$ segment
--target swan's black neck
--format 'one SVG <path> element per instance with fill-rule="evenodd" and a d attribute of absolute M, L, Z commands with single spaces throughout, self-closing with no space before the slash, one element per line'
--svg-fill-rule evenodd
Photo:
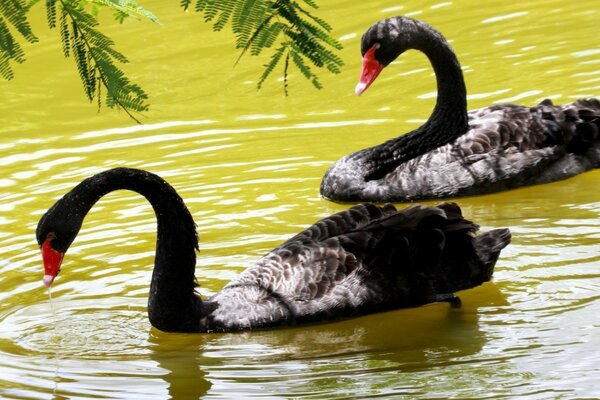
<path fill-rule="evenodd" d="M 397 17 L 381 21 L 371 28 L 380 35 L 385 34 L 386 38 L 381 38 L 381 49 L 388 47 L 387 52 L 393 56 L 391 61 L 408 49 L 415 49 L 421 51 L 427 56 L 431 63 L 437 79 L 437 102 L 431 115 L 424 125 L 411 132 L 370 149 L 373 164 L 369 166 L 373 172 L 368 176 L 367 180 L 379 179 L 394 169 L 399 165 L 407 161 L 453 141 L 468 130 L 468 123 L 466 93 L 466 88 L 461 68 L 456 56 L 449 44 L 441 34 L 425 23 L 405 17 Z"/>
<path fill-rule="evenodd" d="M 197 245 L 197 236 L 193 219 L 181 198 L 172 187 L 159 177 L 146 171 L 124 168 L 117 168 L 96 175 L 83 181 L 62 199 L 61 217 L 80 225 L 84 217 L 99 199 L 110 192 L 121 189 L 132 190 L 144 196 L 151 204 L 156 214 L 158 229 L 155 262 L 150 288 L 148 307 L 149 318 L 152 325 L 163 331 L 198 331 L 202 302 L 193 289 L 196 285 L 194 276 Z"/>

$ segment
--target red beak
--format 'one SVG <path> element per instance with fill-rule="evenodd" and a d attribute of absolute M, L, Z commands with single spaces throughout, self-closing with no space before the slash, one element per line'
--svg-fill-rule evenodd
<path fill-rule="evenodd" d="M 52 248 L 51 243 L 51 238 L 47 238 L 41 246 L 41 250 L 44 267 L 44 273 L 43 282 L 46 287 L 50 287 L 56 277 L 60 271 L 61 264 L 64 256 L 64 253 L 59 252 Z"/>
<path fill-rule="evenodd" d="M 374 56 L 375 51 L 375 47 L 371 47 L 363 56 L 362 67 L 359 83 L 356 85 L 355 91 L 358 96 L 365 91 L 373 82 L 377 77 L 383 68 L 384 66 L 377 61 Z"/>

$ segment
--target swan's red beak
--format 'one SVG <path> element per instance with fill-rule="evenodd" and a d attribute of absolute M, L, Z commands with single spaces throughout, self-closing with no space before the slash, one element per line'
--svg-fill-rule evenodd
<path fill-rule="evenodd" d="M 358 85 L 356 85 L 355 92 L 358 95 L 362 94 L 374 81 L 380 73 L 384 67 L 383 65 L 376 60 L 374 56 L 376 48 L 375 46 L 369 49 L 364 55 L 363 57 L 361 73 Z"/>
<path fill-rule="evenodd" d="M 41 246 L 41 250 L 44 267 L 44 271 L 43 284 L 47 287 L 51 286 L 55 278 L 59 273 L 64 254 L 52 248 L 51 243 L 52 238 L 47 238 Z"/>

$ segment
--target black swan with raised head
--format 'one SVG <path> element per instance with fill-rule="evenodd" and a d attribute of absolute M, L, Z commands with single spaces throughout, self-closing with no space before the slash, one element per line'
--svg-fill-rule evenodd
<path fill-rule="evenodd" d="M 379 21 L 369 28 L 362 37 L 361 48 L 363 62 L 360 80 L 355 93 L 360 94 L 372 84 L 383 68 L 409 49 L 419 49 L 429 58 L 437 79 L 437 102 L 431 115 L 424 125 L 411 132 L 376 146 L 347 155 L 332 165 L 326 173 L 321 185 L 321 194 L 328 199 L 340 201 L 396 202 L 409 200 L 483 194 L 529 185 L 561 180 L 600 166 L 600 102 L 596 99 L 583 99 L 564 106 L 555 106 L 548 99 L 533 108 L 511 104 L 497 105 L 467 112 L 466 89 L 460 65 L 451 47 L 441 34 L 424 22 L 406 17 L 396 17 Z"/>
<path fill-rule="evenodd" d="M 474 237 L 477 226 L 462 217 L 460 208 L 456 204 L 446 203 L 436 207 L 414 206 L 398 212 L 393 206 L 359 205 L 323 219 L 270 252 L 212 297 L 202 300 L 196 292 L 195 268 L 198 243 L 194 221 L 183 201 L 172 187 L 157 175 L 141 170 L 117 168 L 87 178 L 54 204 L 39 221 L 36 234 L 42 252 L 45 274 L 42 282 L 49 287 L 59 272 L 64 255 L 80 230 L 84 218 L 94 204 L 107 193 L 121 189 L 132 190 L 144 196 L 151 204 L 156 214 L 158 227 L 155 263 L 150 285 L 148 311 L 151 324 L 162 331 L 192 332 L 233 331 L 327 321 L 438 301 L 458 301 L 453 292 L 477 286 L 489 280 L 500 252 L 510 241 L 509 229 L 496 229 Z"/>

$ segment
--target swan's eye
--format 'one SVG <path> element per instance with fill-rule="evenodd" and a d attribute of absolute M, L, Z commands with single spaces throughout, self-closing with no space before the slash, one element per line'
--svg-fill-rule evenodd
<path fill-rule="evenodd" d="M 56 238 L 56 234 L 54 232 L 48 232 L 44 241 L 49 243 Z"/>

